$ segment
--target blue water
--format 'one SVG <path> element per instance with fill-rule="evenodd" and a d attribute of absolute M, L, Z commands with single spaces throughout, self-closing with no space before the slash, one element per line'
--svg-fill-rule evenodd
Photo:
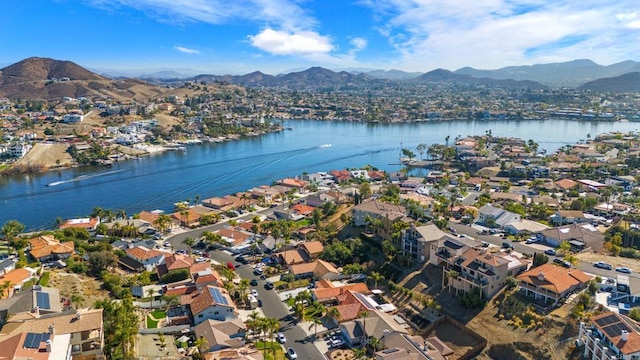
<path fill-rule="evenodd" d="M 284 123 L 294 129 L 259 137 L 224 143 L 189 146 L 187 152 L 166 152 L 141 159 L 115 163 L 111 168 L 91 167 L 49 172 L 42 174 L 0 177 L 0 226 L 10 219 L 16 219 L 32 230 L 53 227 L 56 217 L 67 218 L 88 215 L 94 207 L 126 210 L 128 214 L 155 209 L 170 210 L 175 202 L 194 198 L 197 194 L 202 199 L 246 190 L 262 184 L 269 184 L 278 179 L 303 173 L 364 166 L 369 164 L 384 170 L 399 170 L 398 162 L 401 146 L 414 150 L 418 144 L 445 143 L 445 138 L 450 135 L 450 144 L 456 136 L 480 135 L 491 129 L 493 136 L 510 136 L 534 140 L 550 153 L 566 144 L 571 144 L 599 133 L 614 131 L 635 131 L 640 125 L 635 123 L 584 122 L 563 120 L 525 121 L 460 121 L 405 124 L 367 124 L 361 123 L 306 121 L 298 120 Z M 320 147 L 330 143 L 332 147 Z"/>

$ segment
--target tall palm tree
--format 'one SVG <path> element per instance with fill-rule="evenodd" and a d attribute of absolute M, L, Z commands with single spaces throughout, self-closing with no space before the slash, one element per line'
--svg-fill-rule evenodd
<path fill-rule="evenodd" d="M 369 312 L 365 310 L 363 311 L 361 311 L 358 315 L 363 321 L 363 346 L 366 346 L 367 344 L 367 340 L 366 321 L 367 316 L 368 318 Z"/>
<path fill-rule="evenodd" d="M 146 292 L 147 295 L 150 299 L 150 307 L 153 308 L 153 299 L 155 292 L 156 292 L 154 288 L 148 288 Z"/>
<path fill-rule="evenodd" d="M 246 303 L 247 299 L 249 285 L 249 281 L 250 282 L 248 278 L 243 278 L 244 279 L 241 279 L 239 285 L 238 283 L 237 290 L 239 291 L 241 300 Z"/>
<path fill-rule="evenodd" d="M 314 338 L 318 337 L 317 336 L 317 325 L 320 324 L 320 325 L 322 324 L 322 320 L 318 317 L 314 317 L 310 319 L 311 324 L 309 328 L 310 331 L 312 327 L 313 329 L 314 327 Z"/>

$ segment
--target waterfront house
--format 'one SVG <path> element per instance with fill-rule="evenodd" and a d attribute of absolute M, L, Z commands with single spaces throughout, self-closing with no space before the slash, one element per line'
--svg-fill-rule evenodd
<path fill-rule="evenodd" d="M 75 358 L 101 358 L 103 354 L 104 341 L 103 322 L 103 309 L 81 309 L 70 312 L 48 314 L 35 317 L 31 314 L 23 313 L 17 314 L 9 318 L 7 322 L 0 332 L 0 336 L 12 336 L 17 334 L 26 333 L 58 335 L 70 334 L 71 355 Z"/>
<path fill-rule="evenodd" d="M 543 306 L 555 306 L 562 299 L 577 291 L 585 288 L 592 277 L 581 271 L 581 270 L 556 266 L 550 263 L 547 263 L 532 269 L 518 276 L 519 286 L 519 292 L 538 301 Z"/>
<path fill-rule="evenodd" d="M 95 231 L 96 227 L 100 224 L 100 218 L 79 218 L 77 219 L 69 219 L 64 222 L 60 224 L 59 229 L 74 228 L 82 228 L 88 231 Z"/>
<path fill-rule="evenodd" d="M 67 259 L 74 253 L 74 242 L 70 241 L 62 243 L 50 235 L 42 235 L 37 237 L 36 237 L 29 240 L 30 247 L 29 254 L 36 260 L 42 262 L 50 260 Z"/>
<path fill-rule="evenodd" d="M 582 346 L 583 357 L 595 360 L 627 360 L 640 359 L 640 330 L 635 322 L 623 315 L 613 312 L 606 312 L 593 316 L 589 320 L 589 326 L 584 322 L 580 322 L 577 345 Z"/>

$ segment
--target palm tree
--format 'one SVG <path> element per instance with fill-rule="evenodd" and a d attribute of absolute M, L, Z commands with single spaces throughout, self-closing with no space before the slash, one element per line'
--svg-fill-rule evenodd
<path fill-rule="evenodd" d="M 199 337 L 199 338 L 194 341 L 194 344 L 197 348 L 200 353 L 206 352 L 209 344 L 208 345 L 208 341 L 202 336 Z"/>
<path fill-rule="evenodd" d="M 376 290 L 378 287 L 378 282 L 384 279 L 384 276 L 381 274 L 377 272 L 372 272 L 370 276 L 370 277 L 372 281 L 373 279 Z"/>
<path fill-rule="evenodd" d="M 369 341 L 369 345 L 374 353 L 377 351 L 380 346 L 381 345 L 380 340 L 375 337 L 371 337 Z"/>
<path fill-rule="evenodd" d="M 366 346 L 367 344 L 367 340 L 366 321 L 367 316 L 368 318 L 369 312 L 365 310 L 363 311 L 361 311 L 358 315 L 363 321 L 363 346 Z"/>
<path fill-rule="evenodd" d="M 304 319 L 304 315 L 305 309 L 303 304 L 298 302 L 295 302 L 293 308 L 293 312 L 295 317 L 299 319 L 298 320 L 302 322 Z"/>
<path fill-rule="evenodd" d="M 79 294 L 73 294 L 72 296 L 71 294 L 70 301 L 71 303 L 76 305 L 76 309 L 79 307 L 81 307 L 84 301 L 84 298 Z"/>
<path fill-rule="evenodd" d="M 337 307 L 329 307 L 325 312 L 325 319 L 326 317 L 328 323 L 336 323 L 340 321 L 341 315 Z"/>
<path fill-rule="evenodd" d="M 0 294 L 2 294 L 2 297 L 8 297 L 10 293 L 10 291 L 9 291 L 12 285 L 12 284 L 10 281 L 6 280 L 1 284 L 0 285 Z"/>
<path fill-rule="evenodd" d="M 568 255 L 564 256 L 563 260 L 567 262 L 571 265 L 574 266 L 578 264 L 579 260 L 577 257 L 571 254 L 566 254 Z"/>
<path fill-rule="evenodd" d="M 309 328 L 310 331 L 312 327 L 313 329 L 314 327 L 314 338 L 318 337 L 317 336 L 317 325 L 320 324 L 321 326 L 322 322 L 321 319 L 318 317 L 314 317 L 310 319 L 311 324 Z"/>
<path fill-rule="evenodd" d="M 247 291 L 249 287 L 249 282 L 250 282 L 248 278 L 244 278 L 242 279 L 241 279 L 239 285 L 238 283 L 237 290 L 239 291 L 241 300 L 246 303 L 248 294 Z"/>
<path fill-rule="evenodd" d="M 161 297 L 161 301 L 164 302 L 165 307 L 165 311 L 169 311 L 172 307 L 179 304 L 179 297 L 176 295 L 169 295 L 163 294 Z"/>
<path fill-rule="evenodd" d="M 160 231 L 165 232 L 169 229 L 172 219 L 170 215 L 164 214 L 160 214 L 156 220 L 154 220 L 154 225 L 157 226 Z"/>
<path fill-rule="evenodd" d="M 450 271 L 446 271 L 444 275 L 445 275 L 448 281 L 447 280 L 447 285 L 449 288 L 449 290 L 450 292 L 453 285 L 453 279 L 457 279 L 459 275 L 459 274 L 457 271 L 453 270 L 448 270 Z"/>
<path fill-rule="evenodd" d="M 150 307 L 153 308 L 153 299 L 155 292 L 156 292 L 154 288 L 148 288 L 146 292 L 148 297 L 150 297 Z"/>

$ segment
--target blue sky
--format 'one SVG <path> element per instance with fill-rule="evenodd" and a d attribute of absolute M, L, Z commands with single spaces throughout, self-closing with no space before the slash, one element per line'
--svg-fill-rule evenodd
<path fill-rule="evenodd" d="M 0 24 L 0 64 L 6 65 L 33 56 L 70 60 L 92 69 L 153 71 L 164 68 L 187 69 L 216 74 L 242 74 L 257 70 L 272 74 L 318 66 L 334 69 L 370 68 L 425 72 L 438 68 L 454 70 L 467 65 L 486 70 L 505 66 L 557 62 L 588 58 L 605 65 L 626 60 L 640 60 L 640 2 L 633 0 L 604 1 L 598 0 L 251 0 L 3 0 L 3 16 Z"/>

